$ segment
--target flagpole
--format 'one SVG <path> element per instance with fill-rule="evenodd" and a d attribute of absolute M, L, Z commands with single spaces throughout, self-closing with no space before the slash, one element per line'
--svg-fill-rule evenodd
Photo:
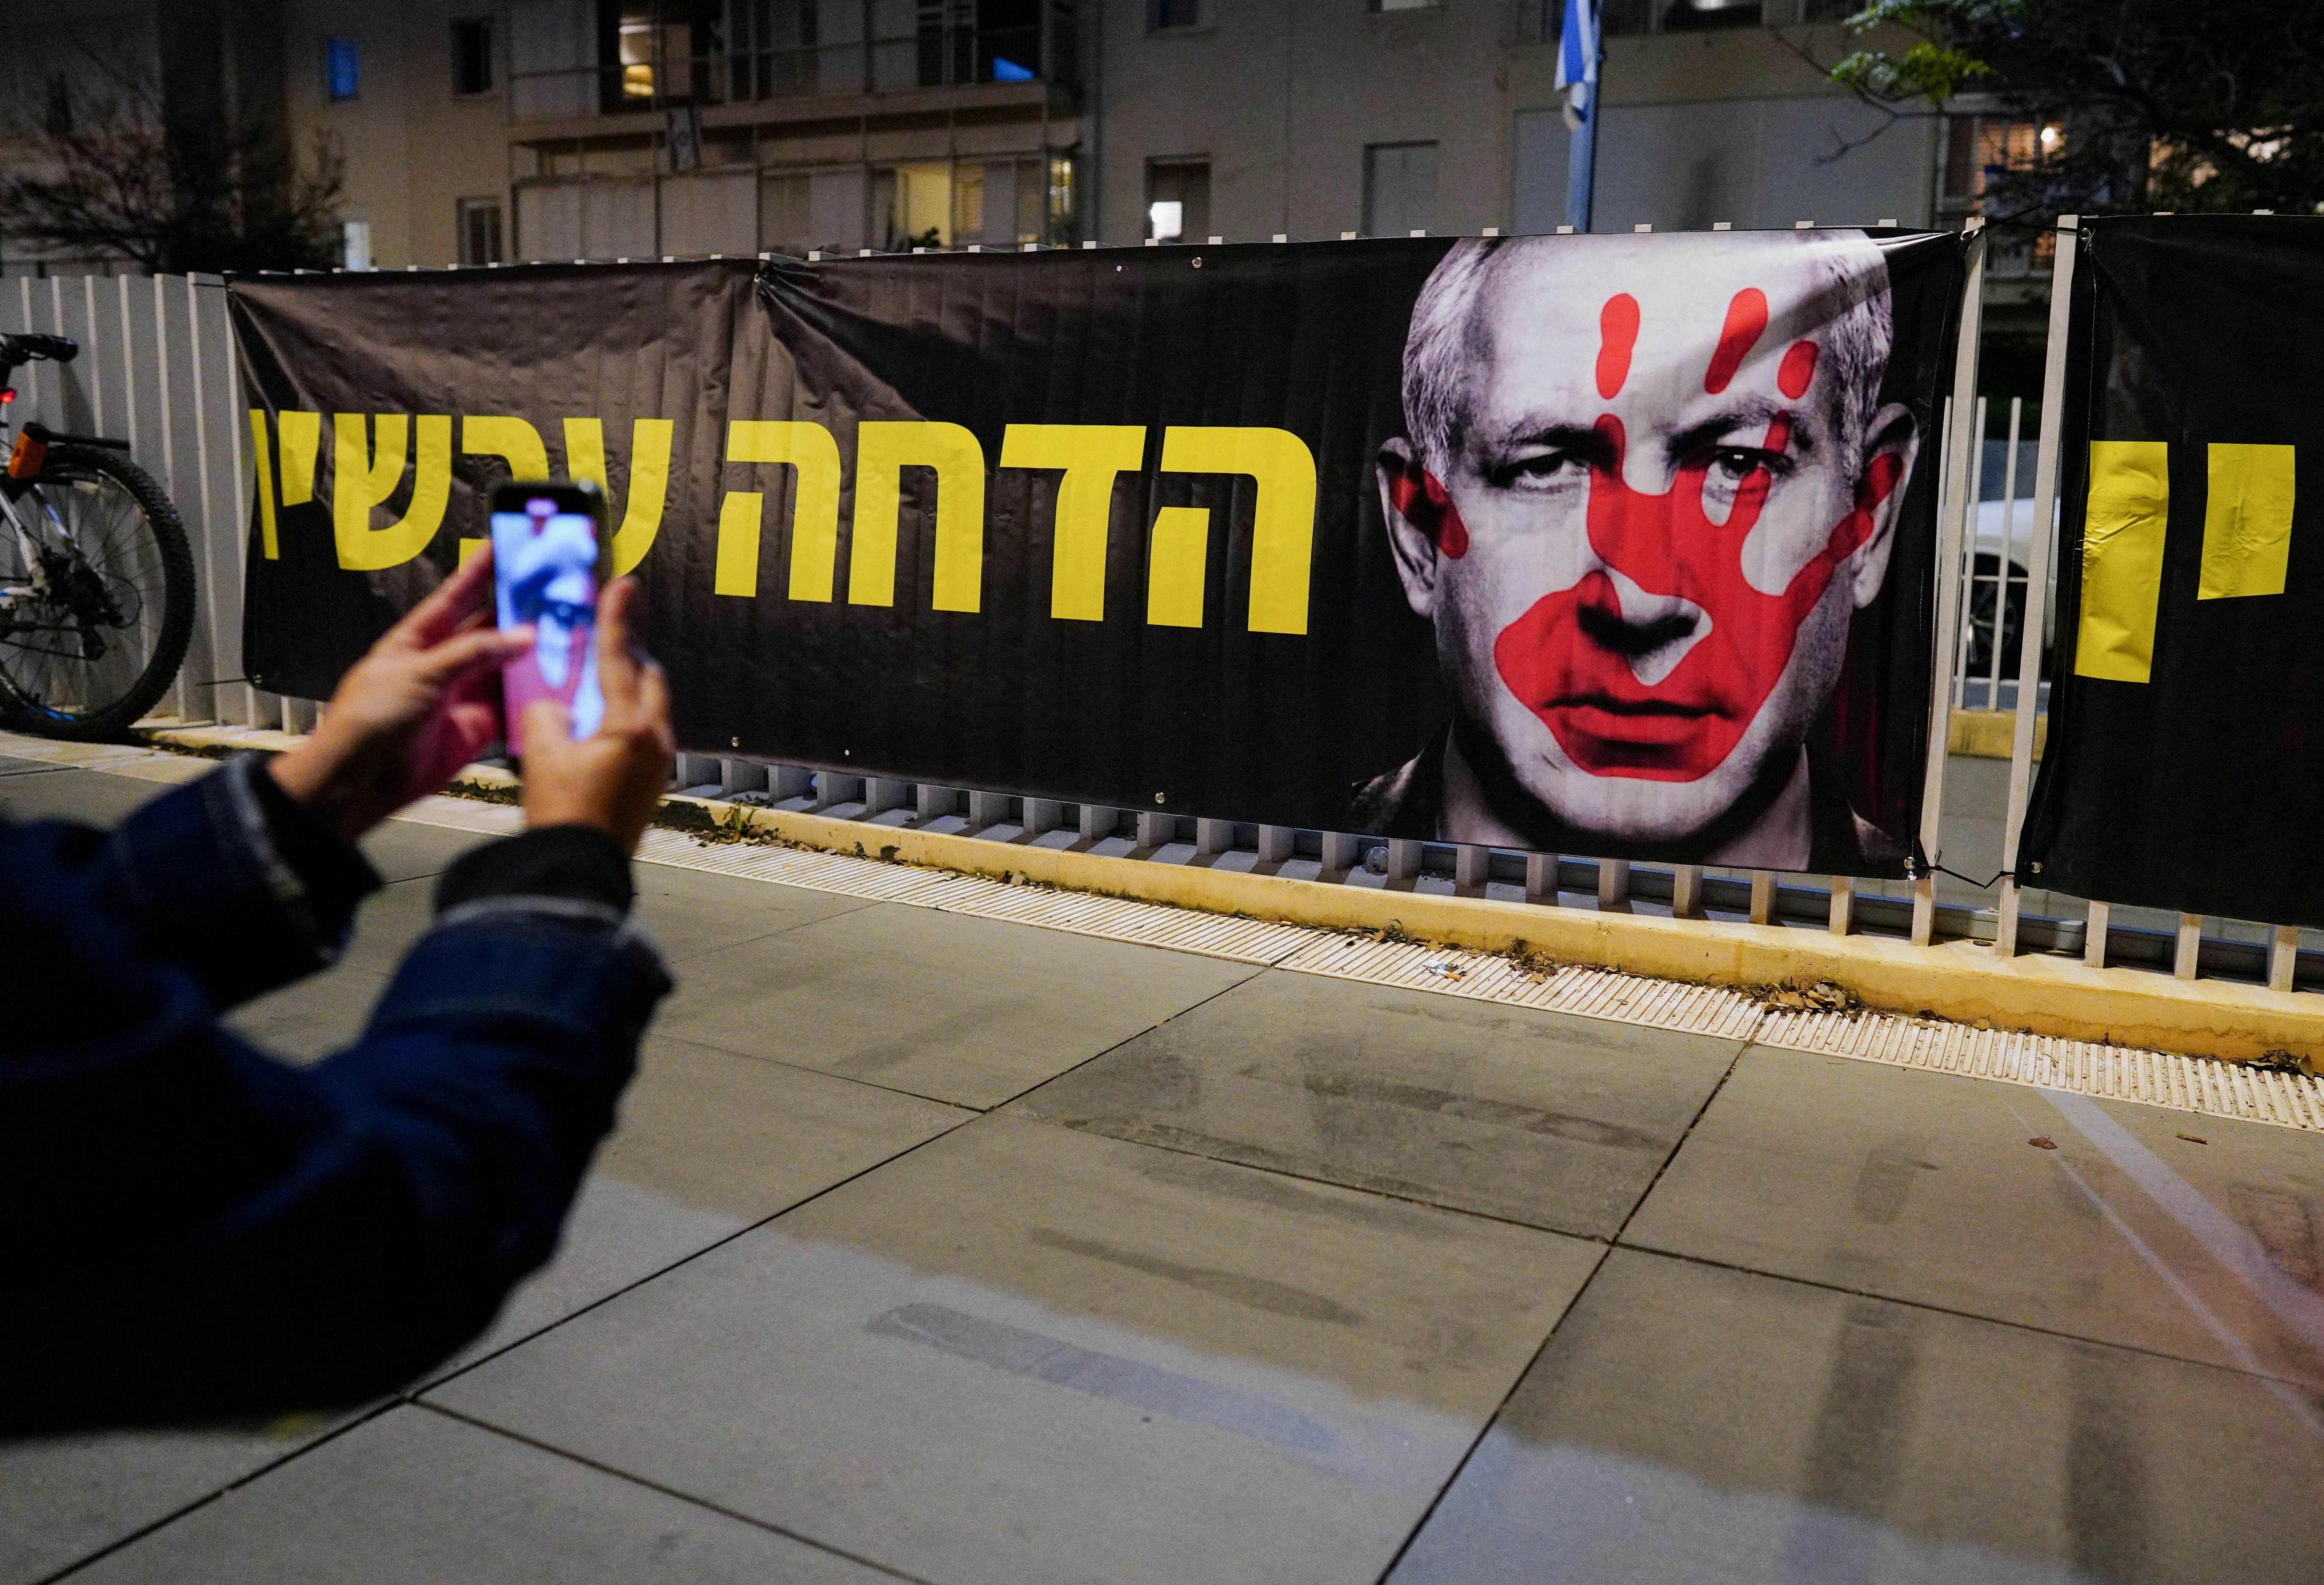
<path fill-rule="evenodd" d="M 1569 0 L 1561 42 L 1561 84 L 1567 95 L 1569 135 L 1567 224 L 1581 234 L 1591 231 L 1593 203 L 1595 148 L 1600 95 L 1600 79 L 1603 58 L 1599 0 Z"/>

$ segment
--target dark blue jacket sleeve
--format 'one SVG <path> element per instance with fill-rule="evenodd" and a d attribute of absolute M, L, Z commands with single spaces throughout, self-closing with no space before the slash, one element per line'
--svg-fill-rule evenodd
<path fill-rule="evenodd" d="M 414 946 L 355 1046 L 309 1069 L 276 1063 L 217 1025 L 214 991 L 262 978 L 231 964 L 236 951 L 278 953 L 306 926 L 235 890 L 234 836 L 158 806 L 122 829 L 128 853 L 91 861 L 95 834 L 54 825 L 0 830 L 0 978 L 14 1014 L 0 1064 L 0 1180 L 14 1228 L 11 1303 L 0 1306 L 0 1356 L 12 1361 L 0 1397 L 0 1432 L 249 1415 L 355 1402 L 403 1384 L 484 1330 L 513 1283 L 546 1260 L 594 1147 L 609 1128 L 647 1017 L 669 983 L 652 951 L 626 924 L 627 862 L 605 837 L 570 830 L 536 833 L 478 850 L 447 877 L 438 924 Z M 170 879 L 134 894 L 174 915 L 125 916 L 118 905 L 123 868 Z M 214 916 L 199 905 L 199 865 L 226 865 L 229 877 Z M 163 930 L 243 935 L 193 947 Z"/>
<path fill-rule="evenodd" d="M 60 824 L 35 828 L 44 863 L 81 888 L 83 907 L 103 910 L 126 926 L 140 953 L 176 963 L 189 971 L 216 1007 L 228 1008 L 335 961 L 344 947 L 355 908 L 381 881 L 360 853 L 325 833 L 265 775 L 263 759 L 252 754 L 147 803 L 109 834 Z"/>

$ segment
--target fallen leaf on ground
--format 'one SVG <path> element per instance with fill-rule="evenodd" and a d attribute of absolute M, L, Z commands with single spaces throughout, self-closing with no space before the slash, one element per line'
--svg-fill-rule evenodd
<path fill-rule="evenodd" d="M 2059 1148 L 2055 1141 L 2048 1136 L 2036 1136 L 2027 1141 L 2029 1145 L 2034 1147 L 2051 1150 Z"/>
<path fill-rule="evenodd" d="M 2207 1145 L 2208 1141 L 2202 1138 L 2183 1132 L 2180 1132 L 2175 1136 L 2180 1139 L 2200 1145 Z"/>

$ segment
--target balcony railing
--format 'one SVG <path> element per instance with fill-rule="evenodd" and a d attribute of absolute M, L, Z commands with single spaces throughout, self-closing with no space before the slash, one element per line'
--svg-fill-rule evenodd
<path fill-rule="evenodd" d="M 1049 25 L 988 29 L 954 25 L 925 25 L 913 33 L 840 43 L 749 51 L 721 50 L 690 58 L 512 74 L 511 114 L 519 122 L 686 107 L 899 92 L 973 84 L 1074 79 L 1071 33 L 1061 17 Z"/>

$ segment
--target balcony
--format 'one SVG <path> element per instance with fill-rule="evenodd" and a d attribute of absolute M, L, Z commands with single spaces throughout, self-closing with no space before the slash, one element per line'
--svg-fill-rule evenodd
<path fill-rule="evenodd" d="M 600 29 L 600 63 L 515 70 L 512 81 L 511 118 L 528 123 L 706 107 L 853 98 L 992 84 L 1072 83 L 1077 76 L 1074 8 L 1068 0 L 1029 0 L 1003 4 L 939 0 L 938 4 L 821 6 L 737 4 L 727 9 L 723 22 L 662 22 L 655 15 Z M 840 40 L 827 35 L 843 30 L 858 35 Z"/>

